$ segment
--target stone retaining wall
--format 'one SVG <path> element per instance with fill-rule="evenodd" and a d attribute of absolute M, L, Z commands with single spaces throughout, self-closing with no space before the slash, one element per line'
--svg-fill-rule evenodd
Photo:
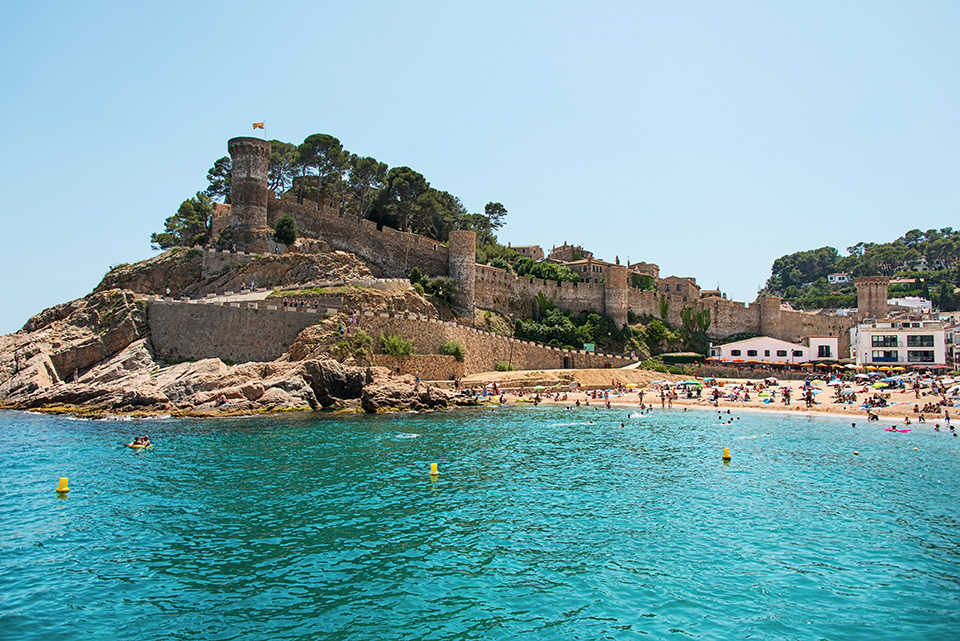
<path fill-rule="evenodd" d="M 240 302 L 227 305 L 182 303 L 169 301 L 150 301 L 148 305 L 148 319 L 152 343 L 157 357 L 169 361 L 189 359 L 219 358 L 235 362 L 270 361 L 280 357 L 303 329 L 317 323 L 323 318 L 322 314 L 242 307 Z"/>
<path fill-rule="evenodd" d="M 148 301 L 148 317 L 152 340 L 157 356 L 166 360 L 220 358 L 237 362 L 274 360 L 283 354 L 302 330 L 321 321 L 326 313 L 311 309 L 278 308 L 263 301 L 220 303 L 191 302 L 153 299 Z M 414 353 L 438 355 L 441 343 L 453 340 L 465 346 L 466 357 L 456 374 L 495 370 L 498 363 L 510 363 L 517 369 L 542 369 L 622 367 L 631 363 L 629 357 L 560 349 L 444 322 L 413 314 L 365 312 L 359 319 L 359 326 L 378 342 L 381 335 L 398 333 L 414 342 Z M 437 379 L 450 378 L 440 374 L 449 370 L 437 367 Z"/>

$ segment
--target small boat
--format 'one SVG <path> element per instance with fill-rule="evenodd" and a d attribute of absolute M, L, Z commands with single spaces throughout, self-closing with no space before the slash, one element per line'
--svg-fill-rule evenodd
<path fill-rule="evenodd" d="M 899 432 L 903 433 L 912 431 L 912 428 L 903 429 L 899 429 L 891 427 L 887 427 L 889 428 L 885 428 L 885 431 L 892 432 Z"/>
<path fill-rule="evenodd" d="M 141 444 L 128 443 L 126 446 L 133 449 L 147 449 L 151 447 L 152 447 L 152 443 L 149 443 L 145 445 Z"/>

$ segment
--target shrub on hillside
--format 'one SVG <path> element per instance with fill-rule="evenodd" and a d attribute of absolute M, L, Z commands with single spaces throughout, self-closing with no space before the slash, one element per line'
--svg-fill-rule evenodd
<path fill-rule="evenodd" d="M 464 362 L 465 356 L 465 349 L 463 345 L 457 341 L 452 340 L 444 343 L 440 346 L 440 353 L 446 355 L 454 356 L 458 362 Z"/>
<path fill-rule="evenodd" d="M 404 339 L 400 333 L 385 336 L 381 334 L 382 349 L 384 353 L 394 356 L 401 360 L 403 360 L 411 356 L 413 352 L 413 340 Z"/>
<path fill-rule="evenodd" d="M 299 235 L 295 220 L 289 215 L 283 215 L 278 219 L 274 229 L 274 238 L 276 242 L 288 245 L 294 243 L 297 239 Z"/>

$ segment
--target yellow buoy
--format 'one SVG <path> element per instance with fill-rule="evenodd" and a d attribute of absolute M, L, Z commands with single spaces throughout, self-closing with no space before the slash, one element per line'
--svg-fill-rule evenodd
<path fill-rule="evenodd" d="M 430 470 L 430 474 L 431 476 L 435 476 L 439 475 L 438 467 L 438 463 L 432 463 L 431 466 Z"/>
<path fill-rule="evenodd" d="M 855 455 L 859 455 L 859 452 L 858 451 L 854 451 L 853 454 Z"/>
<path fill-rule="evenodd" d="M 66 493 L 70 491 L 68 485 L 68 477 L 59 477 L 59 483 L 58 487 L 56 491 L 59 493 Z"/>
<path fill-rule="evenodd" d="M 727 461 L 731 460 L 731 457 L 729 448 L 725 448 L 723 449 L 723 453 L 722 460 Z"/>

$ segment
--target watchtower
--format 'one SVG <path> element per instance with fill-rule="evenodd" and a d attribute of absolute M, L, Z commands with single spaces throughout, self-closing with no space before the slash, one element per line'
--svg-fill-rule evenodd
<path fill-rule="evenodd" d="M 253 137 L 237 137 L 228 140 L 228 148 L 232 161 L 231 184 L 231 214 L 234 221 L 234 226 L 240 230 L 267 229 L 267 195 L 269 162 L 271 147 L 268 141 Z"/>
<path fill-rule="evenodd" d="M 782 328 L 781 324 L 782 310 L 782 300 L 778 297 L 767 296 L 759 298 L 760 310 L 760 335 L 782 339 Z"/>
<path fill-rule="evenodd" d="M 885 318 L 888 314 L 889 277 L 884 276 L 855 277 L 855 285 L 857 292 L 858 315 L 859 319 L 874 318 Z"/>
<path fill-rule="evenodd" d="M 454 280 L 458 290 L 453 302 L 459 307 L 472 311 L 475 299 L 476 259 L 476 237 L 475 232 L 466 230 L 454 230 L 449 233 L 448 254 L 448 274 Z"/>
<path fill-rule="evenodd" d="M 628 321 L 629 294 L 628 285 L 627 268 L 622 265 L 607 265 L 604 269 L 604 313 L 612 317 L 617 327 L 622 328 Z"/>

